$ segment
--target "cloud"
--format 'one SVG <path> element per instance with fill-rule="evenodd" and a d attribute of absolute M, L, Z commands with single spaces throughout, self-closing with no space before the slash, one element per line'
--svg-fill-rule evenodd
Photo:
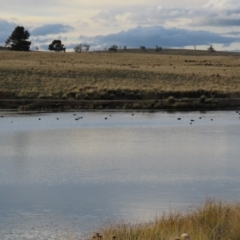
<path fill-rule="evenodd" d="M 207 4 L 203 5 L 200 7 L 188 7 L 184 6 L 180 7 L 165 7 L 157 4 L 153 5 L 145 6 L 132 6 L 127 8 L 123 7 L 119 7 L 118 9 L 109 9 L 101 11 L 92 18 L 93 21 L 108 25 L 112 24 L 112 25 L 116 24 L 120 25 L 128 23 L 132 24 L 145 26 L 156 25 L 162 25 L 167 24 L 173 26 L 200 26 L 227 27 L 231 26 L 234 27 L 240 25 L 240 0 L 209 0 Z"/>
<path fill-rule="evenodd" d="M 31 38 L 32 42 L 40 43 L 40 44 L 44 43 L 48 43 L 49 41 L 49 45 L 51 43 L 53 39 L 51 38 L 44 38 L 38 37 L 36 38 Z"/>
<path fill-rule="evenodd" d="M 109 47 L 114 44 L 119 46 L 138 47 L 142 45 L 153 48 L 157 45 L 166 48 L 177 47 L 181 47 L 197 45 L 209 45 L 214 43 L 228 45 L 234 42 L 237 42 L 238 38 L 232 37 L 222 36 L 221 34 L 205 31 L 197 31 L 187 30 L 179 28 L 165 28 L 161 26 L 152 26 L 150 27 L 137 27 L 126 31 L 122 31 L 118 33 L 101 36 L 90 37 L 82 36 L 79 37 L 81 41 L 87 42 L 93 46 L 105 47 Z"/>
<path fill-rule="evenodd" d="M 7 21 L 7 20 L 0 19 L 0 45 L 4 45 L 6 40 L 11 34 L 17 25 L 16 23 Z"/>
<path fill-rule="evenodd" d="M 74 28 L 73 27 L 69 25 L 57 24 L 48 24 L 35 28 L 31 31 L 31 35 L 34 36 L 41 36 L 52 35 L 62 33 L 66 33 L 74 30 Z"/>

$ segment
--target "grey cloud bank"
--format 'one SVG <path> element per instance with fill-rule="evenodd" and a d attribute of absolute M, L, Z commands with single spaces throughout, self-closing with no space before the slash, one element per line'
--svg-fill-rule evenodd
<path fill-rule="evenodd" d="M 0 18 L 0 44 L 4 44 L 6 40 L 10 35 L 11 33 L 17 25 L 18 24 L 12 23 L 14 22 L 9 22 L 5 20 L 1 20 Z"/>
<path fill-rule="evenodd" d="M 125 31 L 120 32 L 115 34 L 111 34 L 103 36 L 88 37 L 84 36 L 80 36 L 80 40 L 88 42 L 95 46 L 108 47 L 114 44 L 122 46 L 126 45 L 129 47 L 138 47 L 142 45 L 153 48 L 157 45 L 167 48 L 176 47 L 181 47 L 197 45 L 209 45 L 215 43 L 222 44 L 226 46 L 238 41 L 238 39 L 234 37 L 223 36 L 219 34 L 211 32 L 205 31 L 194 31 L 177 28 L 165 28 L 161 26 L 152 26 L 150 27 L 138 27 Z"/>
<path fill-rule="evenodd" d="M 31 35 L 34 36 L 41 36 L 52 35 L 62 33 L 66 33 L 74 30 L 74 28 L 73 27 L 69 25 L 57 24 L 48 24 L 36 28 L 31 31 Z"/>

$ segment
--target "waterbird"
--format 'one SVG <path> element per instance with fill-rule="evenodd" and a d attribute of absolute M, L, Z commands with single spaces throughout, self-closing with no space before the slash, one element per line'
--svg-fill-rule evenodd
<path fill-rule="evenodd" d="M 4 116 L 1 116 L 2 119 Z"/>
<path fill-rule="evenodd" d="M 213 119 L 210 120 L 213 121 Z"/>
<path fill-rule="evenodd" d="M 179 120 L 181 120 L 181 118 L 176 119 Z"/>
<path fill-rule="evenodd" d="M 191 123 L 192 122 L 195 120 L 191 119 Z"/>
<path fill-rule="evenodd" d="M 41 120 L 41 118 L 38 119 Z"/>
<path fill-rule="evenodd" d="M 131 115 L 134 116 L 134 114 Z"/>
<path fill-rule="evenodd" d="M 183 233 L 181 236 L 181 239 L 184 240 L 191 240 L 189 235 L 187 233 Z"/>
<path fill-rule="evenodd" d="M 201 117 L 198 118 L 201 119 Z"/>
<path fill-rule="evenodd" d="M 107 117 L 105 117 L 105 120 L 107 120 Z"/>
<path fill-rule="evenodd" d="M 59 118 L 56 119 L 59 120 Z"/>

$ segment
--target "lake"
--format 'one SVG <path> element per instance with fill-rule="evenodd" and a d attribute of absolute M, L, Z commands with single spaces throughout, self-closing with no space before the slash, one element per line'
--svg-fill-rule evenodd
<path fill-rule="evenodd" d="M 195 112 L 110 112 L 80 112 L 19 114 L 12 112 L 1 112 L 0 126 L 0 239 L 65 239 L 69 236 L 76 236 L 83 239 L 87 234 L 110 222 L 130 222 L 134 223 L 153 220 L 158 216 L 173 209 L 186 211 L 204 202 L 208 198 L 235 201 L 240 201 L 240 158 L 240 115 L 235 111 Z"/>

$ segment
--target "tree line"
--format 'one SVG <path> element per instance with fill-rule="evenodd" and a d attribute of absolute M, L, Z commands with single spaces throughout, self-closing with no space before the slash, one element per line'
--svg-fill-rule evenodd
<path fill-rule="evenodd" d="M 25 30 L 23 26 L 17 26 L 13 31 L 12 33 L 5 42 L 5 47 L 9 49 L 9 50 L 20 51 L 29 51 L 30 49 L 31 41 L 29 41 L 30 33 L 26 30 Z M 62 44 L 61 40 L 53 40 L 51 44 L 48 47 L 49 50 L 52 51 L 60 52 L 61 51 L 65 52 L 66 50 L 64 44 Z M 83 51 L 89 51 L 91 45 L 87 44 L 78 44 L 73 48 L 74 52 L 79 53 Z M 112 45 L 108 50 L 108 51 L 113 52 L 117 52 L 118 50 L 118 46 L 116 45 Z M 217 51 L 213 48 L 212 44 L 207 50 L 211 52 Z M 162 47 L 156 46 L 156 52 L 158 52 L 162 51 Z M 147 51 L 145 46 L 140 46 L 140 48 L 143 52 Z M 124 46 L 122 50 L 127 51 L 127 46 Z M 38 50 L 38 47 L 36 47 L 36 50 Z M 196 49 L 195 45 L 194 48 Z"/>
<path fill-rule="evenodd" d="M 26 30 L 25 30 L 23 26 L 17 26 L 13 31 L 12 33 L 5 42 L 5 47 L 9 49 L 9 50 L 20 51 L 29 51 L 30 49 L 31 41 L 29 41 L 30 33 Z M 53 40 L 51 44 L 49 45 L 48 49 L 51 51 L 66 51 L 66 49 L 62 43 L 61 40 Z M 36 50 L 38 50 L 38 47 L 36 47 Z"/>

